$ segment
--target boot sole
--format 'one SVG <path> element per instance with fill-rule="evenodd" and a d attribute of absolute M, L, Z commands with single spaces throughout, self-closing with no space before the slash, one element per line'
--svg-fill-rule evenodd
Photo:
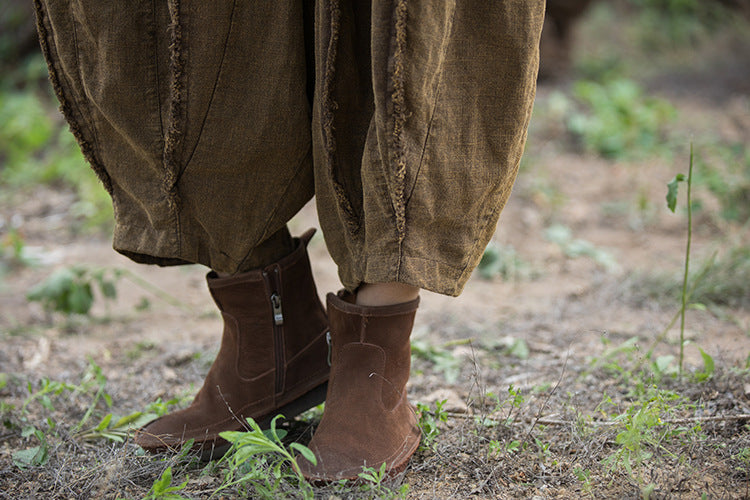
<path fill-rule="evenodd" d="M 326 398 L 328 382 L 327 381 L 316 387 L 292 401 L 255 420 L 262 429 L 267 429 L 275 416 L 281 414 L 287 419 L 293 418 L 305 411 L 324 402 Z M 218 438 L 211 443 L 207 442 L 201 443 L 196 447 L 200 453 L 200 461 L 205 462 L 221 458 L 231 447 L 232 444 L 221 438 Z"/>
<path fill-rule="evenodd" d="M 330 485 L 337 482 L 344 481 L 355 484 L 364 484 L 365 482 L 358 474 L 356 475 L 337 477 L 331 477 L 309 476 L 303 472 L 303 475 L 308 482 L 315 486 L 322 487 Z M 389 468 L 385 471 L 384 480 L 390 480 L 404 472 L 408 465 L 418 446 L 418 444 L 411 453 L 401 462 Z"/>

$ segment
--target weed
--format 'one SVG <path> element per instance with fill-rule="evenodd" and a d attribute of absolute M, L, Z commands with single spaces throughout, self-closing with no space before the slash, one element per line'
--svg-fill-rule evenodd
<path fill-rule="evenodd" d="M 460 372 L 461 365 L 461 361 L 457 358 L 449 351 L 436 346 L 426 340 L 412 339 L 411 346 L 411 352 L 413 356 L 433 363 L 435 370 L 442 373 L 447 383 L 454 383 L 457 379 Z"/>
<path fill-rule="evenodd" d="M 741 463 L 742 467 L 737 468 L 742 471 L 743 469 L 750 476 L 750 447 L 744 447 L 737 453 L 732 456 L 733 459 Z"/>
<path fill-rule="evenodd" d="M 154 482 L 146 500 L 179 500 L 186 499 L 186 497 L 176 494 L 176 492 L 184 489 L 188 483 L 189 478 L 186 478 L 185 481 L 178 485 L 172 487 L 172 470 L 170 465 L 164 471 L 159 479 Z"/>
<path fill-rule="evenodd" d="M 574 239 L 571 230 L 564 225 L 556 224 L 549 227 L 545 232 L 545 238 L 558 245 L 566 256 L 572 258 L 576 258 L 584 256 L 590 258 L 609 272 L 616 272 L 621 268 L 613 256 L 607 251 L 597 247 L 588 241 L 581 239 Z"/>
<path fill-rule="evenodd" d="M 17 228 L 10 226 L 5 235 L 0 238 L 0 275 L 8 268 L 13 269 L 30 266 L 36 264 L 37 260 L 29 252 L 24 238 Z"/>
<path fill-rule="evenodd" d="M 530 351 L 527 342 L 522 338 L 518 338 L 511 336 L 505 336 L 499 338 L 483 339 L 481 346 L 490 351 L 496 350 L 500 350 L 503 355 L 514 357 L 523 360 L 529 359 Z"/>
<path fill-rule="evenodd" d="M 488 451 L 490 456 L 494 456 L 511 455 L 521 450 L 522 448 L 522 443 L 518 440 L 513 440 L 506 442 L 502 442 L 498 440 L 490 440 L 488 444 Z"/>
<path fill-rule="evenodd" d="M 521 258 L 512 246 L 508 246 L 500 245 L 490 242 L 484 252 L 477 268 L 480 276 L 485 279 L 490 280 L 498 276 L 505 280 L 515 280 L 526 279 L 534 277 L 529 264 Z"/>
<path fill-rule="evenodd" d="M 139 341 L 134 343 L 132 347 L 125 351 L 124 356 L 130 361 L 134 361 L 142 357 L 145 353 L 154 349 L 156 345 L 153 341 L 147 340 Z"/>
<path fill-rule="evenodd" d="M 141 412 L 135 412 L 120 418 L 114 417 L 112 413 L 107 413 L 96 426 L 86 430 L 82 430 L 73 435 L 75 438 L 88 441 L 100 439 L 105 439 L 119 443 L 123 443 L 128 436 L 136 429 L 141 427 L 155 418 L 155 415 Z"/>
<path fill-rule="evenodd" d="M 31 289 L 27 295 L 27 300 L 40 302 L 46 310 L 60 312 L 66 315 L 76 314 L 87 315 L 94 302 L 94 285 L 96 285 L 104 298 L 113 300 L 116 296 L 116 289 L 115 284 L 122 274 L 117 270 L 91 269 L 81 266 L 72 266 L 57 270 L 44 281 Z"/>
<path fill-rule="evenodd" d="M 320 421 L 322 417 L 324 411 L 325 403 L 322 403 L 305 411 L 298 415 L 298 420 L 307 421 Z"/>
<path fill-rule="evenodd" d="M 226 468 L 225 477 L 221 486 L 212 495 L 231 487 L 239 487 L 241 491 L 249 492 L 251 487 L 253 493 L 262 498 L 277 498 L 281 482 L 295 484 L 303 498 L 313 498 L 312 488 L 303 475 L 293 452 L 297 453 L 314 464 L 318 461 L 310 449 L 298 443 L 291 443 L 288 449 L 282 441 L 286 434 L 285 430 L 276 428 L 276 423 L 282 416 L 278 415 L 272 419 L 269 429 L 264 431 L 253 419 L 248 419 L 249 432 L 226 431 L 219 434 L 232 445 L 229 451 L 220 461 Z"/>
<path fill-rule="evenodd" d="M 79 265 L 62 268 L 54 272 L 42 282 L 32 288 L 27 294 L 27 300 L 40 302 L 47 312 L 59 312 L 67 316 L 75 314 L 88 316 L 96 298 L 95 289 L 104 298 L 106 307 L 117 295 L 117 284 L 122 279 L 126 279 L 160 299 L 176 307 L 186 310 L 191 310 L 188 306 L 175 297 L 152 284 L 127 269 L 119 268 L 112 268 L 90 267 Z M 140 303 L 135 310 L 139 310 Z"/>
<path fill-rule="evenodd" d="M 382 499 L 401 498 L 405 498 L 408 493 L 408 485 L 404 484 L 399 490 L 394 491 L 384 484 L 387 478 L 386 464 L 384 461 L 378 469 L 371 467 L 363 467 L 363 472 L 358 474 L 360 484 L 359 488 L 361 492 L 370 494 L 375 498 Z"/>
<path fill-rule="evenodd" d="M 187 396 L 174 398 L 164 401 L 160 398 L 155 401 L 148 404 L 144 410 L 144 414 L 153 414 L 159 417 L 163 416 L 170 412 L 173 406 L 182 406 L 191 397 Z"/>
<path fill-rule="evenodd" d="M 488 392 L 484 395 L 484 399 L 491 401 L 492 405 L 488 408 L 487 404 L 482 405 L 483 410 L 489 409 L 485 411 L 475 416 L 475 423 L 480 427 L 495 427 L 501 425 L 506 427 L 512 425 L 515 420 L 515 415 L 519 413 L 526 401 L 524 396 L 520 389 L 511 384 L 507 388 L 508 396 L 501 400 L 500 396 L 492 392 Z"/>
<path fill-rule="evenodd" d="M 645 96 L 639 84 L 627 79 L 616 79 L 602 83 L 590 81 L 578 81 L 574 87 L 574 94 L 588 111 L 579 111 L 571 113 L 567 120 L 568 129 L 583 142 L 584 147 L 605 157 L 614 159 L 633 158 L 655 153 L 664 153 L 662 146 L 667 127 L 676 118 L 676 109 L 665 100 Z"/>
<path fill-rule="evenodd" d="M 22 469 L 33 466 L 41 466 L 46 464 L 49 459 L 49 444 L 47 440 L 46 435 L 42 430 L 30 425 L 26 427 L 22 430 L 21 437 L 26 438 L 33 436 L 39 441 L 39 444 L 30 448 L 15 451 L 12 456 L 14 465 Z"/>
<path fill-rule="evenodd" d="M 611 469 L 618 466 L 623 466 L 629 475 L 633 476 L 633 469 L 639 466 L 645 461 L 651 459 L 655 450 L 663 448 L 662 442 L 666 438 L 681 433 L 681 430 L 663 426 L 662 416 L 670 411 L 670 404 L 680 398 L 671 391 L 661 390 L 652 385 L 643 401 L 637 401 L 629 405 L 625 413 L 615 416 L 613 421 L 625 427 L 616 435 L 615 442 L 621 447 L 603 462 Z"/>
<path fill-rule="evenodd" d="M 583 493 L 590 494 L 592 489 L 591 480 L 591 471 L 582 468 L 578 466 L 576 466 L 573 471 L 576 477 L 583 485 Z"/>
<path fill-rule="evenodd" d="M 38 445 L 14 452 L 14 464 L 22 468 L 32 466 L 44 465 L 49 457 L 50 439 L 59 439 L 58 423 L 52 416 L 58 412 L 57 403 L 62 396 L 84 396 L 87 401 L 83 415 L 72 422 L 66 422 L 64 434 L 75 440 L 83 440 L 90 441 L 104 439 L 122 444 L 131 432 L 149 421 L 166 413 L 169 406 L 178 403 L 177 399 L 164 403 L 160 400 L 149 405 L 145 412 L 136 412 L 120 417 L 108 411 L 101 412 L 102 402 L 107 410 L 112 407 L 112 397 L 106 391 L 107 380 L 99 366 L 91 359 L 79 383 L 74 384 L 42 378 L 35 390 L 31 381 L 26 384 L 28 393 L 17 412 L 14 405 L 3 403 L 2 414 L 10 414 L 16 418 L 4 418 L 4 426 L 9 429 L 20 429 L 22 438 L 35 438 Z M 32 407 L 38 405 L 47 416 L 42 420 L 32 418 Z M 9 379 L 5 375 L 0 381 L 7 385 Z M 95 425 L 87 425 L 93 417 L 97 419 Z"/>
<path fill-rule="evenodd" d="M 434 410 L 423 403 L 417 403 L 417 407 L 419 418 L 418 424 L 422 432 L 422 436 L 421 447 L 428 448 L 434 447 L 434 443 L 440 432 L 440 423 L 447 423 L 448 413 L 443 408 L 448 400 L 441 400 L 435 402 Z"/>
<path fill-rule="evenodd" d="M 686 247 L 681 295 L 680 320 L 680 341 L 679 364 L 679 376 L 682 377 L 684 356 L 684 343 L 685 313 L 687 308 L 688 292 L 689 267 L 692 238 L 692 201 L 693 163 L 693 147 L 691 143 L 690 151 L 689 170 L 687 178 L 687 211 L 688 215 Z M 668 183 L 668 190 L 666 198 L 668 207 L 674 214 L 677 200 L 678 183 L 686 179 L 683 174 L 677 174 L 673 180 Z"/>
<path fill-rule="evenodd" d="M 713 358 L 708 354 L 701 348 L 699 349 L 703 363 L 703 368 L 701 371 L 697 371 L 694 375 L 697 382 L 705 382 L 713 376 L 715 369 L 715 364 Z"/>
<path fill-rule="evenodd" d="M 48 434 L 54 435 L 57 424 L 51 417 L 47 417 L 42 425 L 33 423 L 29 416 L 28 408 L 36 402 L 45 410 L 50 413 L 54 412 L 53 398 L 61 395 L 66 392 L 77 391 L 80 387 L 70 384 L 55 381 L 45 378 L 41 380 L 39 389 L 34 390 L 30 381 L 26 386 L 29 394 L 23 402 L 18 415 L 15 421 L 6 419 L 4 423 L 7 428 L 16 428 L 21 427 L 21 437 L 25 439 L 35 438 L 38 444 L 29 448 L 15 451 L 12 456 L 14 465 L 20 468 L 45 465 L 49 459 L 49 452 L 50 446 Z M 13 410 L 13 407 L 7 407 L 6 410 Z M 39 428 L 43 425 L 46 429 Z"/>

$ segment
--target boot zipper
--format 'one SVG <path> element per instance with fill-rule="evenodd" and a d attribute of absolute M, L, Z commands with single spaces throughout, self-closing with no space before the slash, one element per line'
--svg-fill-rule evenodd
<path fill-rule="evenodd" d="M 331 365 L 332 347 L 332 343 L 330 330 L 326 332 L 326 340 L 328 348 L 327 361 L 328 366 L 330 367 Z"/>
<path fill-rule="evenodd" d="M 281 297 L 275 292 L 270 296 L 273 310 L 274 324 L 278 326 L 283 325 L 283 315 L 281 303 Z"/>
<path fill-rule="evenodd" d="M 263 273 L 271 290 L 270 299 L 272 310 L 274 337 L 275 371 L 275 394 L 279 394 L 283 391 L 285 370 L 285 362 L 283 325 L 284 321 L 281 296 L 279 292 L 280 288 L 279 268 L 274 268 L 272 277 L 267 271 Z"/>

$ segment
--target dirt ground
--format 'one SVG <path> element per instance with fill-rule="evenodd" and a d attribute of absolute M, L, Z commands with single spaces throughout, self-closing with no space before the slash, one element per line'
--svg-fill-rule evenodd
<path fill-rule="evenodd" d="M 608 396 L 620 410 L 628 406 L 627 381 L 598 364 L 617 346 L 635 339 L 617 358 L 621 367 L 637 364 L 678 310 L 679 301 L 652 300 L 638 289 L 644 275 L 678 281 L 683 264 L 687 222 L 684 212 L 670 213 L 665 206 L 666 183 L 678 172 L 688 172 L 688 147 L 681 144 L 671 156 L 628 161 L 608 161 L 574 147 L 548 115 L 534 116 L 526 157 L 513 195 L 500 220 L 493 242 L 514 249 L 522 263 L 507 279 L 474 276 L 459 299 L 424 292 L 413 337 L 421 345 L 431 345 L 446 356 L 415 355 L 409 393 L 412 401 L 428 404 L 447 399 L 448 418 L 434 447 L 420 451 L 395 485 L 409 484 L 408 498 L 640 498 L 700 498 L 748 498 L 750 468 L 734 457 L 750 445 L 750 379 L 746 371 L 750 349 L 750 311 L 746 308 L 712 307 L 687 311 L 686 360 L 690 373 L 703 367 L 699 347 L 714 359 L 717 371 L 708 383 L 678 382 L 668 377 L 662 384 L 696 405 L 671 418 L 703 423 L 704 443 L 667 444 L 631 471 L 601 465 L 616 449 L 616 433 L 594 425 Z M 101 367 L 112 402 L 111 412 L 122 415 L 143 409 L 150 402 L 195 392 L 217 349 L 222 325 L 204 285 L 205 270 L 197 266 L 161 269 L 137 265 L 112 251 L 107 234 L 73 234 L 70 208 L 75 199 L 69 191 L 46 186 L 21 194 L 0 207 L 0 217 L 21 227 L 27 246 L 40 256 L 42 264 L 12 269 L 0 281 L 0 373 L 8 374 L 8 384 L 0 389 L 2 400 L 19 408 L 27 394 L 26 380 L 36 386 L 43 377 L 77 384 L 91 359 Z M 12 411 L 0 433 L 0 498 L 89 498 L 144 497 L 170 459 L 156 460 L 138 454 L 135 445 L 59 438 L 47 467 L 20 469 L 13 464 L 12 453 L 34 443 L 11 425 Z M 743 78 L 733 78 L 717 93 L 710 68 L 649 80 L 650 89 L 671 102 L 681 113 L 676 127 L 686 137 L 717 136 L 728 141 L 750 142 L 750 95 L 740 87 L 750 81 L 750 67 Z M 56 269 L 75 264 L 128 270 L 177 300 L 170 304 L 142 285 L 121 277 L 116 301 L 97 300 L 90 317 L 66 320 L 26 300 L 26 292 Z M 703 212 L 695 221 L 692 254 L 697 267 L 715 250 L 723 252 L 731 240 L 749 244 L 748 227 L 727 225 Z M 474 417 L 488 414 L 487 392 L 507 396 L 510 384 L 525 396 L 523 406 L 495 411 L 513 416 L 513 425 L 477 432 Z M 612 258 L 610 269 L 588 256 L 574 257 L 544 235 L 546 229 L 559 224 Z M 336 269 L 318 232 L 309 249 L 320 295 L 339 289 Z M 190 466 L 181 473 L 191 478 L 182 495 L 207 498 L 219 479 Z M 483 447 L 492 439 L 505 443 L 530 437 L 552 444 L 548 451 L 535 440 L 526 451 L 487 453 Z M 678 354 L 678 322 L 656 346 L 655 356 Z M 309 203 L 290 225 L 294 234 L 317 224 L 314 205 Z M 79 418 L 82 408 L 72 399 L 55 407 L 61 420 Z M 545 105 L 567 82 L 540 86 L 537 107 Z M 347 495 L 322 487 L 315 492 L 321 499 Z M 576 426 L 583 418 L 596 430 L 588 436 Z M 34 416 L 43 422 L 45 410 L 36 408 Z M 510 350 L 510 346 L 527 346 L 527 353 Z"/>

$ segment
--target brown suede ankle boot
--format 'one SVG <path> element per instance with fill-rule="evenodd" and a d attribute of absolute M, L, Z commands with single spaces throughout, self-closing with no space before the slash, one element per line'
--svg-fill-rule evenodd
<path fill-rule="evenodd" d="M 369 307 L 355 305 L 353 296 L 340 292 L 338 296 L 328 294 L 328 309 L 332 342 L 332 367 L 324 415 L 309 445 L 317 460 L 317 466 L 299 456 L 299 463 L 306 478 L 313 481 L 331 481 L 356 479 L 364 466 L 378 468 L 385 462 L 388 473 L 392 475 L 403 470 L 420 442 L 420 434 L 415 413 L 407 400 L 405 388 L 410 372 L 410 336 L 419 299 L 391 306 Z"/>
<path fill-rule="evenodd" d="M 224 319 L 224 330 L 220 349 L 202 387 L 189 407 L 162 417 L 150 423 L 136 433 L 135 442 L 146 450 L 152 452 L 179 447 L 191 438 L 195 440 L 195 448 L 200 450 L 204 459 L 218 458 L 229 448 L 228 443 L 219 437 L 221 431 L 246 429 L 246 418 L 251 417 L 263 425 L 279 412 L 289 418 L 324 401 L 329 372 L 326 316 L 313 281 L 306 247 L 315 230 L 310 230 L 296 241 L 296 250 L 279 261 L 262 269 L 220 279 L 213 271 L 207 277 L 209 289 Z"/>

